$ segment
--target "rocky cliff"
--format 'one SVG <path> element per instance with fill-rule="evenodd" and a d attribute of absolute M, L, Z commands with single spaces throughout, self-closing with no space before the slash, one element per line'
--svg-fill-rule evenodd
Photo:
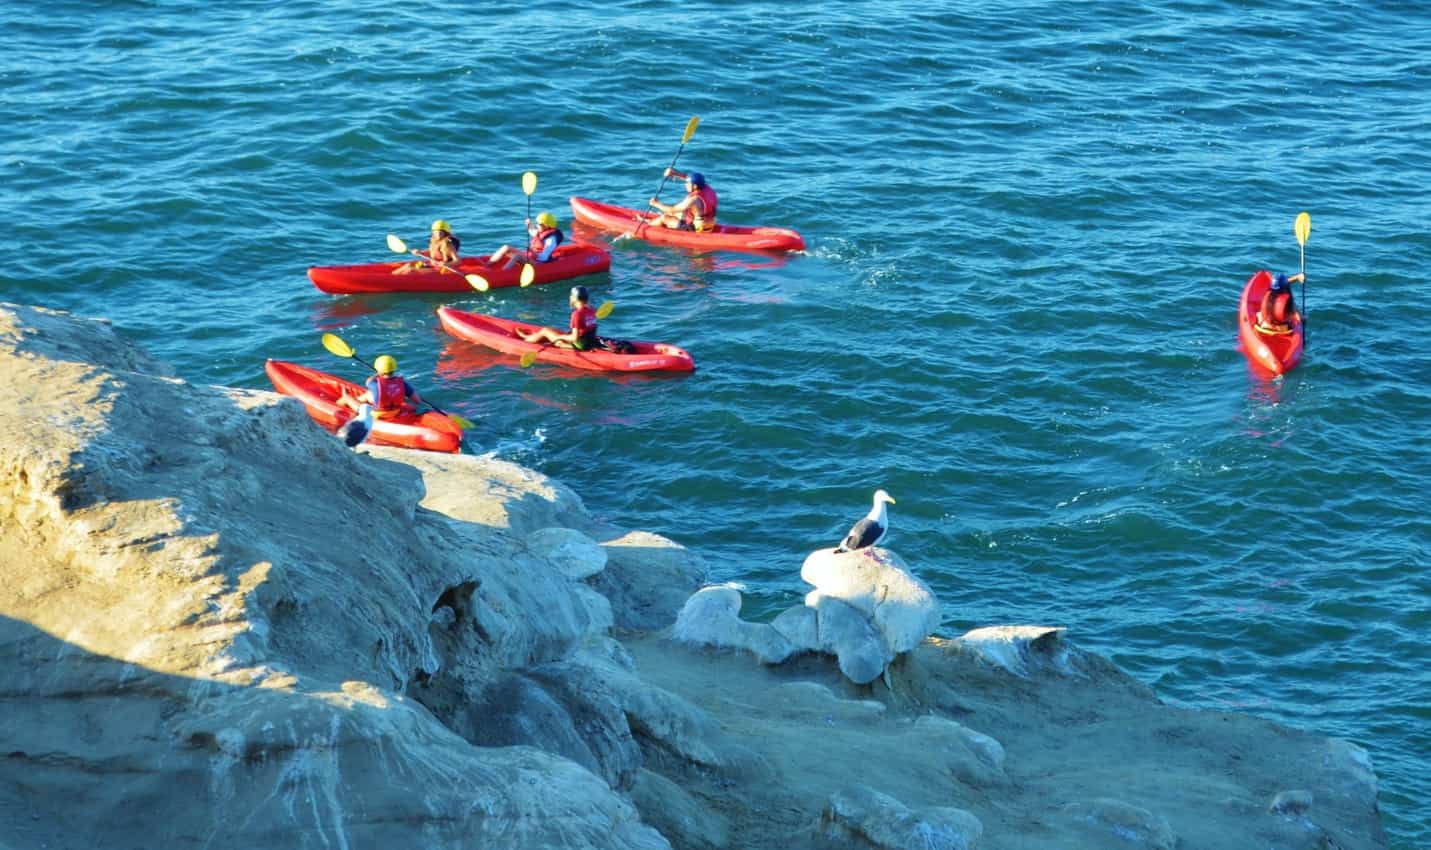
<path fill-rule="evenodd" d="M 706 576 L 699 559 L 662 536 L 594 523 L 571 491 L 539 474 L 490 458 L 371 449 L 353 453 L 311 423 L 297 402 L 270 394 L 188 384 L 123 340 L 106 324 L 30 307 L 0 304 L 0 526 L 0 848 L 482 848 L 808 848 L 864 847 L 1033 848 L 1383 848 L 1371 764 L 1356 746 L 1235 715 L 1173 709 L 1102 659 L 1079 650 L 1061 630 L 995 629 L 913 647 L 868 686 L 851 684 L 832 657 L 801 652 L 772 667 L 748 652 L 700 650 L 670 639 L 670 624 Z"/>

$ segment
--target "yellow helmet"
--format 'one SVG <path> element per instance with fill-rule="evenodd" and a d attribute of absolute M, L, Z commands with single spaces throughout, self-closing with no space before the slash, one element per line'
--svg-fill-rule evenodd
<path fill-rule="evenodd" d="M 451 233 L 451 228 L 447 221 L 439 219 L 432 222 L 431 230 L 435 232 L 442 232 Z"/>
<path fill-rule="evenodd" d="M 543 211 L 538 214 L 536 218 L 537 223 L 545 227 L 557 227 L 557 218 L 549 211 Z"/>
<path fill-rule="evenodd" d="M 375 371 L 381 375 L 387 376 L 392 374 L 397 371 L 398 365 L 394 357 L 384 354 L 376 358 L 374 362 Z"/>

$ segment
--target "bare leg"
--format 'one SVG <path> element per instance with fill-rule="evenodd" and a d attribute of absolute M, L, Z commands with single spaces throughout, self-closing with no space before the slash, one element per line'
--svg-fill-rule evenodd
<path fill-rule="evenodd" d="M 554 344 L 560 342 L 561 333 L 553 329 L 544 327 L 522 337 L 526 342 L 533 343 L 545 343 Z"/>

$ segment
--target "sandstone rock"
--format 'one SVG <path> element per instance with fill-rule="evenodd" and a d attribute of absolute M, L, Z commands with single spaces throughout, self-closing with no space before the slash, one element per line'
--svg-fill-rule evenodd
<path fill-rule="evenodd" d="M 1376 778 L 1369 753 L 1357 745 L 1343 739 L 1332 738 L 1327 740 L 1321 760 L 1321 764 L 1333 786 L 1334 792 L 1351 799 L 1364 806 L 1375 806 L 1378 792 Z"/>
<path fill-rule="evenodd" d="M 437 695 L 460 698 L 505 681 L 503 671 L 562 657 L 610 623 L 588 590 L 528 552 L 511 530 L 467 518 L 485 461 L 385 449 L 351 453 L 311 422 L 298 403 L 272 394 L 194 386 L 173 378 L 102 325 L 32 308 L 0 307 L 0 389 L 11 401 L 0 412 L 0 697 L 0 813 L 26 812 L 25 846 L 250 848 L 484 845 L 661 848 L 668 844 L 579 759 L 617 777 L 623 769 L 591 747 L 599 738 L 569 722 L 536 686 L 513 689 L 514 730 L 525 713 L 554 731 L 531 742 L 574 757 L 528 747 L 479 748 L 456 734 L 404 692 L 437 681 Z M 541 480 L 510 477 L 508 503 L 550 505 Z M 553 525 L 556 508 L 521 531 Z"/>
<path fill-rule="evenodd" d="M 821 596 L 836 598 L 871 616 L 887 644 L 894 653 L 907 652 L 935 631 L 940 621 L 939 605 L 928 585 L 915 576 L 893 552 L 877 547 L 843 553 L 827 549 L 816 550 L 808 556 L 801 569 L 801 577 L 815 587 Z"/>
<path fill-rule="evenodd" d="M 916 848 L 923 850 L 974 850 L 983 834 L 983 825 L 972 813 L 952 807 L 939 807 L 920 812 L 914 812 L 896 799 L 862 785 L 854 785 L 834 794 L 822 815 L 822 824 L 826 833 L 832 837 L 853 837 L 863 846 L 901 850 Z"/>
<path fill-rule="evenodd" d="M 644 821 L 652 825 L 677 847 L 695 850 L 719 850 L 730 846 L 729 825 L 727 819 L 698 801 L 676 784 L 665 777 L 647 770 L 640 770 L 630 795 Z"/>
<path fill-rule="evenodd" d="M 583 579 L 600 573 L 607 565 L 607 551 L 588 536 L 574 529 L 562 527 L 548 527 L 530 533 L 526 538 L 527 546 L 534 554 L 547 560 L 554 565 L 561 574 L 574 579 Z"/>
<path fill-rule="evenodd" d="M 771 626 L 789 642 L 795 652 L 811 652 L 821 649 L 819 638 L 817 616 L 813 607 L 802 604 L 792 606 L 780 614 L 772 621 Z"/>
<path fill-rule="evenodd" d="M 1151 850 L 1176 850 L 1178 841 L 1167 821 L 1161 816 L 1117 799 L 1107 798 L 1099 798 L 1091 800 L 1068 804 L 1061 809 L 1064 816 L 1092 831 L 1104 833 L 1119 840 L 1127 846 L 1145 847 Z"/>
<path fill-rule="evenodd" d="M 729 585 L 704 588 L 691 596 L 682 607 L 672 631 L 673 639 L 698 646 L 743 650 L 753 653 L 764 663 L 780 663 L 796 650 L 771 624 L 745 622 L 738 617 L 742 601 L 739 591 Z"/>
<path fill-rule="evenodd" d="M 1065 674 L 1075 674 L 1071 652 L 1060 640 L 1065 629 L 1061 627 L 1019 626 L 992 626 L 969 631 L 957 640 L 958 645 L 990 665 L 1004 669 L 1026 679 L 1034 669 L 1049 669 Z"/>
<path fill-rule="evenodd" d="M 1269 805 L 1268 811 L 1272 813 L 1298 816 L 1306 814 L 1312 806 L 1313 796 L 1310 792 L 1303 790 L 1278 791 Z"/>
<path fill-rule="evenodd" d="M 841 672 L 855 684 L 867 684 L 879 678 L 894 655 L 886 646 L 882 635 L 877 632 L 871 620 L 856 608 L 832 597 L 820 598 L 816 611 L 821 648 L 834 653 L 837 657 Z"/>
<path fill-rule="evenodd" d="M 929 715 L 916 719 L 913 733 L 923 741 L 931 757 L 938 755 L 943 766 L 961 782 L 972 787 L 986 788 L 1008 785 L 1008 779 L 1004 770 L 1005 752 L 1003 746 L 993 737 L 977 732 L 947 718 Z"/>
<path fill-rule="evenodd" d="M 688 596 L 700 587 L 706 579 L 708 571 L 703 561 L 691 551 L 662 536 L 643 531 L 617 532 L 605 528 L 594 531 L 607 554 L 607 568 L 587 581 L 611 601 L 617 626 L 629 629 L 655 630 L 671 625 Z"/>

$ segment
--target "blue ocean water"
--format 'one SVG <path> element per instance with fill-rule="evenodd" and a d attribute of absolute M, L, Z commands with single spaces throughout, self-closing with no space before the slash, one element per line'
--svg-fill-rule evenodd
<path fill-rule="evenodd" d="M 770 616 L 804 594 L 798 566 L 811 548 L 834 543 L 879 486 L 896 496 L 889 544 L 933 584 L 945 607 L 945 634 L 1003 621 L 1059 624 L 1179 705 L 1243 711 L 1353 740 L 1372 752 L 1393 847 L 1431 845 L 1431 807 L 1421 792 L 1431 751 L 1429 530 L 1431 350 L 1415 331 L 1431 319 L 1416 286 L 1431 257 L 1425 185 L 1431 181 L 1431 8 L 1423 4 L 1185 1 L 937 5 L 897 0 L 830 6 L 749 2 L 452 4 L 298 0 L 197 6 L 161 0 L 0 5 L 0 211 L 12 249 L 0 277 L 0 298 L 105 316 L 193 381 L 263 388 L 266 356 L 351 372 L 317 344 L 332 329 L 366 353 L 392 352 L 426 395 L 478 421 L 472 446 L 549 472 L 578 489 L 593 513 L 667 534 L 705 554 L 718 578 L 747 585 L 747 616 Z M 588 280 L 598 301 L 616 302 L 606 332 L 682 344 L 700 365 L 692 377 L 611 379 L 516 365 L 445 337 L 432 315 L 439 304 L 560 323 L 565 286 L 459 296 L 325 297 L 306 281 L 305 266 L 385 260 L 388 231 L 419 245 L 432 218 L 448 218 L 473 253 L 523 237 L 522 171 L 540 174 L 534 202 L 569 223 L 571 194 L 637 206 L 654 192 L 691 115 L 702 121 L 677 166 L 708 174 L 728 223 L 788 225 L 806 235 L 807 253 L 778 259 L 617 243 L 611 273 Z M 1301 367 L 1275 383 L 1251 374 L 1236 347 L 1235 300 L 1255 269 L 1297 270 L 1293 217 L 1306 209 L 1314 225 L 1306 247 L 1308 348 Z"/>

